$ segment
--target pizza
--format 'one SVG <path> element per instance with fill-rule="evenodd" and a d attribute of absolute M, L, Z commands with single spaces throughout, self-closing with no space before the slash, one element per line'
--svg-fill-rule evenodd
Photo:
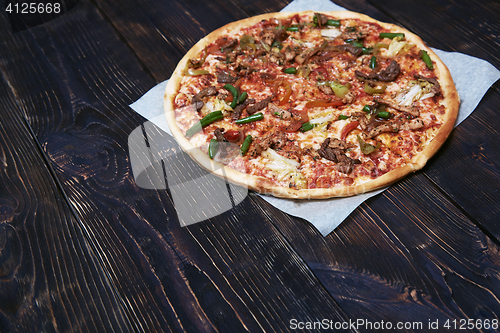
<path fill-rule="evenodd" d="M 204 168 L 235 183 L 256 191 L 280 197 L 300 199 L 314 199 L 351 196 L 384 187 L 422 168 L 443 144 L 453 128 L 459 108 L 459 97 L 448 69 L 432 50 L 416 35 L 401 27 L 375 20 L 367 16 L 349 11 L 321 12 L 270 13 L 231 23 L 211 33 L 194 45 L 180 61 L 166 87 L 164 109 L 171 132 L 182 148 Z"/>

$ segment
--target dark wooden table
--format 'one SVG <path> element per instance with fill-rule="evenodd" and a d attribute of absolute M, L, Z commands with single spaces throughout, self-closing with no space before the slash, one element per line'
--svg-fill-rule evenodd
<path fill-rule="evenodd" d="M 315 322 L 344 331 L 370 331 L 403 324 L 401 331 L 445 331 L 445 322 L 461 332 L 496 331 L 500 314 L 500 82 L 495 82 L 471 116 L 454 130 L 443 148 L 423 169 L 362 204 L 334 231 L 325 238 L 307 221 L 284 214 L 251 192 L 235 209 L 188 227 L 180 227 L 170 191 L 146 189 L 137 186 L 131 170 L 128 137 L 147 121 L 128 106 L 159 82 L 168 79 L 183 54 L 204 35 L 226 23 L 258 14 L 281 10 L 289 0 L 245 1 L 82 0 L 65 2 L 72 9 L 52 21 L 15 33 L 4 11 L 0 21 L 0 332 L 214 332 L 268 332 L 291 331 Z M 495 0 L 472 1 L 460 0 L 336 0 L 337 4 L 387 22 L 397 23 L 420 35 L 428 45 L 447 51 L 457 51 L 484 59 L 500 69 L 500 3 Z M 171 141 L 168 135 L 157 129 L 157 135 Z"/>

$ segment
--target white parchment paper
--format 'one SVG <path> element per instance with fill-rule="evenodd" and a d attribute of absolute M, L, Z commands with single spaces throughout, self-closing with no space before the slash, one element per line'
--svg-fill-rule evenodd
<path fill-rule="evenodd" d="M 444 51 L 433 49 L 448 67 L 456 85 L 461 101 L 458 118 L 455 127 L 471 114 L 492 84 L 500 78 L 500 71 L 486 61 L 460 53 Z M 384 191 L 385 189 L 376 191 L 347 198 L 338 198 L 323 200 L 296 200 L 282 199 L 264 195 L 262 197 L 271 204 L 288 214 L 306 219 L 314 225 L 324 237 L 332 231 L 359 205 L 367 199 Z M 170 134 L 163 110 L 163 98 L 167 80 L 154 87 L 130 106 L 137 112 L 163 130 Z M 284 11 L 298 11 L 309 10 L 324 11 L 345 10 L 345 9 L 327 0 L 295 0 L 282 10 Z"/>

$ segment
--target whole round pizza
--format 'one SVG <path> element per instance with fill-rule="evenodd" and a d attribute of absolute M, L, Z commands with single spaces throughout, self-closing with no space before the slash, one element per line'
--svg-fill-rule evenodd
<path fill-rule="evenodd" d="M 427 161 L 442 145 L 453 128 L 459 108 L 459 97 L 448 69 L 432 50 L 428 48 L 418 36 L 401 27 L 377 21 L 364 15 L 348 11 L 328 12 L 270 13 L 231 23 L 211 33 L 194 45 L 179 63 L 167 85 L 164 104 L 168 124 L 173 135 L 184 150 L 203 167 L 220 176 L 259 192 L 287 198 L 326 198 L 355 195 L 386 186 L 423 167 Z"/>

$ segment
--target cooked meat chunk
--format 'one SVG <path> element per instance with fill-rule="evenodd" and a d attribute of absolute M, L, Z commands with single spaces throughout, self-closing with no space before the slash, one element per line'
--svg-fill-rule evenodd
<path fill-rule="evenodd" d="M 354 93 L 350 91 L 350 92 L 347 93 L 342 100 L 343 103 L 346 104 L 350 104 L 354 102 L 356 97 Z"/>
<path fill-rule="evenodd" d="M 418 74 L 415 74 L 414 77 L 419 80 L 423 80 L 431 83 L 433 86 L 430 91 L 436 95 L 440 93 L 441 91 L 440 85 L 436 78 L 428 78 Z"/>
<path fill-rule="evenodd" d="M 287 120 L 291 118 L 292 116 L 291 112 L 283 109 L 279 107 L 274 104 L 270 103 L 268 106 L 269 110 L 271 111 L 274 116 L 284 120 Z"/>
<path fill-rule="evenodd" d="M 224 133 L 224 128 L 217 128 L 214 132 L 214 134 L 217 140 L 218 141 L 220 142 L 227 141 L 224 136 L 223 131 Z"/>
<path fill-rule="evenodd" d="M 221 72 L 217 74 L 217 81 L 220 83 L 233 83 L 237 81 L 237 77 L 234 77 L 229 74 L 225 72 Z"/>
<path fill-rule="evenodd" d="M 333 95 L 334 93 L 334 92 L 330 86 L 326 85 L 319 85 L 318 88 L 321 91 L 325 94 L 328 95 Z"/>
<path fill-rule="evenodd" d="M 232 115 L 232 119 L 235 120 L 239 119 L 244 109 L 249 105 L 255 103 L 255 99 L 251 98 L 247 98 L 244 102 L 237 105 L 233 111 Z"/>
<path fill-rule="evenodd" d="M 247 107 L 247 112 L 248 114 L 252 114 L 265 108 L 270 102 L 272 98 L 272 96 L 266 98 Z"/>
<path fill-rule="evenodd" d="M 421 128 L 424 126 L 424 122 L 420 119 L 413 119 L 403 124 L 401 127 L 402 130 L 416 130 Z"/>
<path fill-rule="evenodd" d="M 276 131 L 269 134 L 263 138 L 259 140 L 257 139 L 254 144 L 253 143 L 248 152 L 251 157 L 255 157 L 261 154 L 261 152 L 269 148 L 275 149 L 279 149 L 284 147 L 287 142 L 286 135 L 284 132 Z"/>
<path fill-rule="evenodd" d="M 279 28 L 281 29 L 277 29 L 276 32 L 275 36 L 274 41 L 278 42 L 282 42 L 288 38 L 288 35 L 286 31 L 286 28 Z"/>
<path fill-rule="evenodd" d="M 289 47 L 287 47 L 285 51 L 285 60 L 289 62 L 293 61 L 297 55 L 295 51 L 294 51 Z"/>
<path fill-rule="evenodd" d="M 352 172 L 355 164 L 359 164 L 361 162 L 359 160 L 348 157 L 345 153 L 345 145 L 343 145 L 341 140 L 335 139 L 332 143 L 330 138 L 326 138 L 323 142 L 319 150 L 318 149 L 318 154 L 322 157 L 335 163 L 336 163 L 336 170 L 342 173 L 348 174 Z M 335 147 L 331 147 L 332 144 Z"/>
<path fill-rule="evenodd" d="M 238 40 L 236 39 L 232 39 L 220 47 L 222 52 L 226 52 L 225 51 L 230 49 L 234 47 L 238 44 Z"/>
<path fill-rule="evenodd" d="M 351 44 L 345 44 L 341 45 L 338 45 L 333 48 L 339 51 L 346 52 L 346 51 L 357 57 L 358 57 L 362 54 L 363 50 L 362 48 L 355 46 Z"/>
<path fill-rule="evenodd" d="M 295 62 L 296 62 L 301 65 L 307 64 L 310 58 L 318 52 L 319 52 L 321 48 L 316 48 L 312 49 L 308 49 L 304 51 L 295 57 Z"/>
<path fill-rule="evenodd" d="M 326 15 L 319 13 L 315 13 L 315 17 L 317 18 L 317 23 L 319 28 L 323 28 L 322 27 L 327 25 L 328 19 Z"/>
<path fill-rule="evenodd" d="M 274 26 L 264 29 L 261 36 L 261 41 L 269 46 L 271 46 L 275 39 L 276 35 L 276 29 Z"/>
<path fill-rule="evenodd" d="M 203 107 L 204 103 L 201 99 L 207 96 L 212 96 L 216 94 L 217 92 L 217 88 L 213 86 L 210 86 L 203 89 L 194 96 L 193 96 L 192 100 L 192 104 L 195 105 L 195 106 L 198 111 Z"/>
<path fill-rule="evenodd" d="M 401 127 L 401 124 L 397 122 L 385 122 L 381 124 L 380 125 L 373 128 L 366 134 L 365 138 L 368 139 L 372 138 L 382 133 L 386 133 L 391 132 L 395 133 L 399 131 Z"/>
<path fill-rule="evenodd" d="M 345 28 L 345 29 L 340 36 L 341 39 L 346 40 L 358 40 L 364 38 L 367 34 L 367 33 L 360 30 L 355 26 L 353 27 L 349 27 Z"/>
<path fill-rule="evenodd" d="M 393 81 L 397 78 L 400 73 L 400 65 L 393 59 L 390 64 L 386 68 L 377 72 L 373 72 L 366 74 L 360 71 L 356 70 L 355 73 L 357 77 L 363 80 L 377 80 L 385 82 L 389 82 Z"/>

